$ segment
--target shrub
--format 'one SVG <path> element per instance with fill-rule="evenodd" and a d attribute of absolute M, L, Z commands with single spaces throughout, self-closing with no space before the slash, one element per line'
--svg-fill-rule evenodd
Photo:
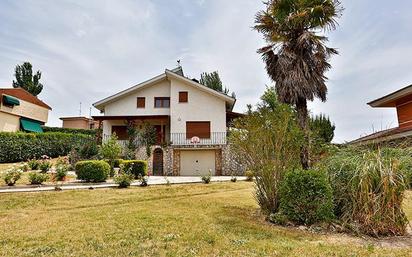
<path fill-rule="evenodd" d="M 102 182 L 106 180 L 110 171 L 110 165 L 108 164 L 104 161 L 97 160 L 94 160 L 90 161 L 81 161 L 77 163 L 76 162 L 75 168 L 76 174 L 78 179 L 83 180 L 87 182 Z"/>
<path fill-rule="evenodd" d="M 43 131 L 46 132 L 58 132 L 70 134 L 82 134 L 95 137 L 97 132 L 97 129 L 90 130 L 84 129 L 63 128 L 59 127 L 51 127 L 43 126 Z"/>
<path fill-rule="evenodd" d="M 288 220 L 299 224 L 310 225 L 317 222 L 330 221 L 333 217 L 333 200 L 332 189 L 325 173 L 318 170 L 299 170 L 301 169 L 291 171 L 286 174 L 284 179 L 281 183 L 279 190 L 280 203 L 279 212 L 287 217 Z"/>
<path fill-rule="evenodd" d="M 30 168 L 28 164 L 27 163 L 23 163 L 20 167 L 20 168 L 23 172 L 27 172 Z"/>
<path fill-rule="evenodd" d="M 81 146 L 79 146 L 78 151 L 80 158 L 85 159 L 83 160 L 94 158 L 98 155 L 98 146 L 96 142 L 97 141 L 90 141 Z"/>
<path fill-rule="evenodd" d="M 7 170 L 5 175 L 4 178 L 5 183 L 9 186 L 14 186 L 15 184 L 21 177 L 22 170 L 16 167 L 12 167 L 11 169 Z"/>
<path fill-rule="evenodd" d="M 140 179 L 138 178 L 144 177 L 148 175 L 148 168 L 147 161 L 139 160 L 126 160 L 122 161 L 122 171 L 129 174 L 133 174 L 135 178 L 136 179 Z"/>
<path fill-rule="evenodd" d="M 237 181 L 237 177 L 236 176 L 232 176 L 231 178 L 231 182 L 236 182 Z"/>
<path fill-rule="evenodd" d="M 262 101 L 255 110 L 250 109 L 248 115 L 235 120 L 233 124 L 236 129 L 232 130 L 229 136 L 229 140 L 231 148 L 237 156 L 242 156 L 242 160 L 245 164 L 246 168 L 252 170 L 255 176 L 255 197 L 263 213 L 267 215 L 271 213 L 276 213 L 279 207 L 279 203 L 278 188 L 282 180 L 285 173 L 289 170 L 300 167 L 300 160 L 296 157 L 300 155 L 303 139 L 303 134 L 297 123 L 294 110 L 289 106 L 278 102 L 274 88 L 269 88 L 262 97 Z"/>
<path fill-rule="evenodd" d="M 47 155 L 53 158 L 67 155 L 73 147 L 85 144 L 87 142 L 94 140 L 93 137 L 82 134 L 70 134 L 57 132 L 39 133 L 9 132 L 0 132 L 0 156 L 0 163 L 9 162 L 16 162 L 39 158 L 43 155 Z"/>
<path fill-rule="evenodd" d="M 346 227 L 356 232 L 374 236 L 389 235 L 404 235 L 406 232 L 406 227 L 408 223 L 406 216 L 402 209 L 402 204 L 407 184 L 406 174 L 412 167 L 411 149 L 391 148 L 386 147 L 382 148 L 357 148 L 351 147 L 342 149 L 325 161 L 324 165 L 328 172 L 333 188 L 336 205 L 335 213 L 342 221 Z"/>
<path fill-rule="evenodd" d="M 254 175 L 253 171 L 249 170 L 246 170 L 244 175 L 246 176 L 246 180 L 249 181 L 253 181 Z"/>
<path fill-rule="evenodd" d="M 132 174 L 122 173 L 114 177 L 114 182 L 118 184 L 119 186 L 119 188 L 125 188 L 129 187 L 134 178 L 134 175 Z"/>
<path fill-rule="evenodd" d="M 148 186 L 148 177 L 147 176 L 143 176 L 140 178 L 141 184 L 140 185 L 141 187 L 145 187 Z"/>
<path fill-rule="evenodd" d="M 52 166 L 51 162 L 50 161 L 46 159 L 47 160 L 44 160 L 40 161 L 39 165 L 39 169 L 44 173 L 45 173 L 50 170 L 50 169 Z"/>
<path fill-rule="evenodd" d="M 122 147 L 121 146 L 117 141 L 117 136 L 114 134 L 110 136 L 110 137 L 107 141 L 103 142 L 101 146 L 99 148 L 99 154 L 102 159 L 106 159 L 110 162 L 109 163 L 112 170 L 114 166 L 114 160 L 118 158 L 119 158 L 120 155 L 122 151 Z"/>
<path fill-rule="evenodd" d="M 211 173 L 210 171 L 207 175 L 203 175 L 201 178 L 202 180 L 205 184 L 209 184 L 211 181 Z"/>
<path fill-rule="evenodd" d="M 29 180 L 30 184 L 35 185 L 39 185 L 43 183 L 48 180 L 49 177 L 48 174 L 34 172 L 30 172 L 28 178 L 29 176 Z"/>
<path fill-rule="evenodd" d="M 29 168 L 32 170 L 38 170 L 39 168 L 39 163 L 40 165 L 39 161 L 35 159 L 30 159 L 32 160 L 29 160 L 27 164 L 28 164 Z"/>

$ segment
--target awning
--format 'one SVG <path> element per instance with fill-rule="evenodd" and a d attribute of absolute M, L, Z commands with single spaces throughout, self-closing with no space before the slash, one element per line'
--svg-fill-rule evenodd
<path fill-rule="evenodd" d="M 6 95 L 3 95 L 3 100 L 6 105 L 10 105 L 14 106 L 16 105 L 20 105 L 20 103 L 18 99 L 14 97 Z"/>
<path fill-rule="evenodd" d="M 41 126 L 41 123 L 34 121 L 22 118 L 20 120 L 21 126 L 24 131 L 31 132 L 43 132 L 43 130 Z"/>

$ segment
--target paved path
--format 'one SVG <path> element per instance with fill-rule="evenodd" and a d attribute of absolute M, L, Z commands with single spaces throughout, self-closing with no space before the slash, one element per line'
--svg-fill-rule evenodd
<path fill-rule="evenodd" d="M 178 176 L 174 177 L 150 176 L 148 182 L 149 185 L 163 185 L 168 183 L 167 180 L 171 184 L 183 184 L 198 183 L 202 183 L 201 177 Z M 0 193 L 7 193 L 30 192 L 55 191 L 55 185 L 42 185 L 37 187 L 30 186 L 8 187 L 4 187 L 0 188 Z M 63 190 L 73 190 L 86 189 L 109 188 L 114 188 L 118 186 L 118 185 L 112 182 L 108 182 L 104 183 L 92 184 L 75 183 L 59 186 Z M 231 180 L 231 176 L 212 176 L 211 181 L 214 182 L 222 182 Z M 239 181 L 245 181 L 247 177 L 239 176 L 235 178 Z M 139 186 L 141 182 L 133 182 L 130 186 Z"/>

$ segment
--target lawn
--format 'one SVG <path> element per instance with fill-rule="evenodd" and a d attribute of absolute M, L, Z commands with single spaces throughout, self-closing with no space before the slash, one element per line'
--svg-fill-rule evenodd
<path fill-rule="evenodd" d="M 271 225 L 264 221 L 253 198 L 253 184 L 249 182 L 223 183 L 187 185 L 157 186 L 142 188 L 55 192 L 12 194 L 0 194 L 0 256 L 7 256 L 407 256 L 411 255 L 411 249 L 403 247 L 379 247 L 371 241 L 337 234 L 324 235 Z M 404 208 L 412 219 L 412 195 L 409 191 Z"/>

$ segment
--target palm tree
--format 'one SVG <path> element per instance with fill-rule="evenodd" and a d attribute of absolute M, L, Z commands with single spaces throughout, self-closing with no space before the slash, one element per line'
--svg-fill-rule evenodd
<path fill-rule="evenodd" d="M 267 0 L 265 10 L 258 12 L 256 16 L 254 29 L 263 34 L 267 45 L 258 50 L 265 62 L 268 75 L 276 84 L 276 91 L 279 101 L 292 105 L 296 108 L 299 125 L 305 133 L 305 143 L 301 151 L 301 162 L 304 169 L 309 168 L 308 135 L 308 117 L 307 100 L 312 101 L 316 98 L 326 102 L 327 89 L 325 72 L 331 68 L 329 61 L 331 55 L 338 53 L 336 49 L 327 47 L 325 43 L 328 37 L 318 34 L 323 31 L 334 30 L 337 25 L 336 19 L 340 16 L 343 9 L 338 0 Z"/>

